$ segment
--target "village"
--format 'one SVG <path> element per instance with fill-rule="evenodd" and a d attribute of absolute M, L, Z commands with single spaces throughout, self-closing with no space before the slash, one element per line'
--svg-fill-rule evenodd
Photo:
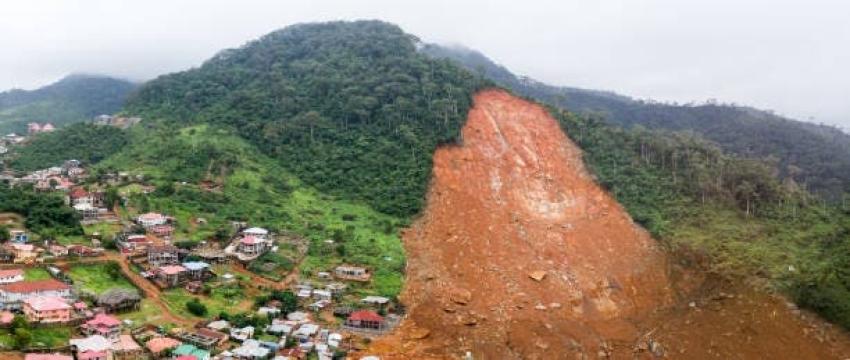
<path fill-rule="evenodd" d="M 130 190 L 137 196 L 156 191 L 139 176 L 119 172 L 102 175 L 100 181 L 91 181 L 89 170 L 80 161 L 68 160 L 58 166 L 22 174 L 3 174 L 1 180 L 13 187 L 32 187 L 35 191 L 60 194 L 77 214 L 85 235 L 70 240 L 31 232 L 17 214 L 0 214 L 0 225 L 8 230 L 8 240 L 0 246 L 0 351 L 19 352 L 26 360 L 217 359 L 338 359 L 366 347 L 371 339 L 396 327 L 404 313 L 395 299 L 370 294 L 360 290 L 372 280 L 372 269 L 360 264 L 339 264 L 319 271 L 303 272 L 296 265 L 307 249 L 303 239 L 284 230 L 275 231 L 242 221 L 231 221 L 225 241 L 185 241 L 178 217 L 153 209 L 143 212 L 131 206 L 120 207 L 115 204 L 127 204 Z M 295 266 L 283 272 L 264 259 L 288 255 Z M 207 220 L 193 217 L 191 227 Z M 96 121 L 109 122 L 112 118 L 100 117 Z"/>

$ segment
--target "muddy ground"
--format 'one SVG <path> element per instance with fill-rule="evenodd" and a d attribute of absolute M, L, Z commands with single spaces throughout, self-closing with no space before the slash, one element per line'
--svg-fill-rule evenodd
<path fill-rule="evenodd" d="M 701 276 L 671 266 L 666 255 L 645 231 L 635 224 L 621 206 L 592 180 L 581 159 L 581 151 L 542 107 L 497 89 L 478 93 L 463 132 L 463 144 L 439 148 L 434 157 L 434 174 L 425 212 L 403 236 L 408 256 L 407 283 L 401 299 L 411 310 L 399 330 L 373 343 L 369 351 L 391 359 L 459 358 L 468 352 L 476 359 L 716 358 L 729 359 L 781 358 L 822 359 L 850 357 L 848 335 L 790 306 L 782 299 L 735 285 L 705 287 Z"/>

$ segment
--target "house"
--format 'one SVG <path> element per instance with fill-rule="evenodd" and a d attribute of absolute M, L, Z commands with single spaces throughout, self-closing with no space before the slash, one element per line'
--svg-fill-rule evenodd
<path fill-rule="evenodd" d="M 162 225 L 166 224 L 169 220 L 169 218 L 159 213 L 155 213 L 151 212 L 151 213 L 142 214 L 136 218 L 136 222 L 140 225 L 147 229 L 158 225 Z"/>
<path fill-rule="evenodd" d="M 66 284 L 54 279 L 44 279 L 46 280 L 26 281 L 0 285 L 0 305 L 5 309 L 19 309 L 23 300 L 33 297 L 43 296 L 44 297 L 59 297 L 65 299 L 71 299 L 71 288 Z"/>
<path fill-rule="evenodd" d="M 22 269 L 8 269 L 4 270 L 0 270 L 0 284 L 7 284 L 22 281 L 24 280 L 24 273 Z"/>
<path fill-rule="evenodd" d="M 254 335 L 254 330 L 255 330 L 253 326 L 247 326 L 243 328 L 232 328 L 230 331 L 230 335 L 231 339 L 234 339 L 238 341 L 244 341 L 253 337 Z"/>
<path fill-rule="evenodd" d="M 249 235 L 241 238 L 237 246 L 237 251 L 243 255 L 251 257 L 260 255 L 266 251 L 268 245 L 266 240 Z"/>
<path fill-rule="evenodd" d="M 192 331 L 185 331 L 178 334 L 177 337 L 184 342 L 187 343 L 204 348 L 211 348 L 226 343 L 229 338 L 228 334 L 218 331 L 206 328 L 199 328 Z"/>
<path fill-rule="evenodd" d="M 157 278 L 164 287 L 175 287 L 179 285 L 185 277 L 187 270 L 185 267 L 178 265 L 168 265 L 157 268 Z"/>
<path fill-rule="evenodd" d="M 26 230 L 18 229 L 10 229 L 9 232 L 10 237 L 9 237 L 13 242 L 18 243 L 24 243 L 28 242 L 29 238 L 28 234 Z"/>
<path fill-rule="evenodd" d="M 113 342 L 105 337 L 98 335 L 94 335 L 84 338 L 70 339 L 69 342 L 70 346 L 75 349 L 78 360 L 112 360 L 112 352 Z"/>
<path fill-rule="evenodd" d="M 127 234 L 117 237 L 116 246 L 120 249 L 122 253 L 127 254 L 139 252 L 146 252 L 149 246 L 154 245 L 153 239 L 146 235 L 136 234 Z"/>
<path fill-rule="evenodd" d="M 167 350 L 175 348 L 183 344 L 181 342 L 173 338 L 167 337 L 156 337 L 147 341 L 145 345 L 149 352 L 155 356 L 157 356 L 163 353 Z"/>
<path fill-rule="evenodd" d="M 368 281 L 371 277 L 369 270 L 363 267 L 346 265 L 337 266 L 334 270 L 334 275 L 338 278 L 346 280 L 359 281 Z"/>
<path fill-rule="evenodd" d="M 96 205 L 95 200 L 95 196 L 91 193 L 86 190 L 82 187 L 75 187 L 69 191 L 67 196 L 69 205 L 73 206 L 85 204 L 95 208 Z"/>
<path fill-rule="evenodd" d="M 63 257 L 68 255 L 69 254 L 68 249 L 67 247 L 57 244 L 52 244 L 48 246 L 48 252 L 52 254 L 53 256 L 58 257 Z"/>
<path fill-rule="evenodd" d="M 336 282 L 325 285 L 325 289 L 329 291 L 335 296 L 344 293 L 347 288 L 347 285 L 343 283 L 337 282 Z"/>
<path fill-rule="evenodd" d="M 15 258 L 15 253 L 11 249 L 11 247 L 7 246 L 0 246 L 0 262 L 5 263 L 10 263 L 14 262 Z"/>
<path fill-rule="evenodd" d="M 235 358 L 242 359 L 250 360 L 255 359 L 263 359 L 267 358 L 270 353 L 270 349 L 262 346 L 260 342 L 253 339 L 249 339 L 245 341 L 240 346 L 230 351 Z"/>
<path fill-rule="evenodd" d="M 141 358 L 143 354 L 143 350 L 133 338 L 131 335 L 119 335 L 118 340 L 114 342 L 112 348 L 113 356 L 115 360 L 135 360 Z"/>
<path fill-rule="evenodd" d="M 331 300 L 319 300 L 309 305 L 308 307 L 311 311 L 318 312 L 322 310 L 331 304 Z"/>
<path fill-rule="evenodd" d="M 269 233 L 267 229 L 256 227 L 252 227 L 242 231 L 242 233 L 245 237 L 250 236 L 262 240 L 269 240 Z"/>
<path fill-rule="evenodd" d="M 318 325 L 310 323 L 305 323 L 298 327 L 298 329 L 293 333 L 293 337 L 302 341 L 306 341 L 310 339 L 318 333 L 320 329 Z"/>
<path fill-rule="evenodd" d="M 328 300 L 328 301 L 332 299 L 332 292 L 327 290 L 321 290 L 317 289 L 312 291 L 312 295 L 314 299 L 315 298 L 319 300 Z"/>
<path fill-rule="evenodd" d="M 386 323 L 383 317 L 372 311 L 366 310 L 360 310 L 352 313 L 347 319 L 345 323 L 347 327 L 358 329 L 373 330 L 384 330 L 386 327 Z"/>
<path fill-rule="evenodd" d="M 266 327 L 266 332 L 272 334 L 280 336 L 285 336 L 290 334 L 293 330 L 294 326 L 294 322 L 281 321 L 275 318 L 272 323 Z"/>
<path fill-rule="evenodd" d="M 84 245 L 74 244 L 67 247 L 69 255 L 72 255 L 82 257 L 94 257 L 99 256 L 103 253 L 104 249 L 100 248 L 94 248 Z"/>
<path fill-rule="evenodd" d="M 192 356 L 198 360 L 210 360 L 210 352 L 196 347 L 196 346 L 189 344 L 183 344 L 178 346 L 171 352 L 173 356 L 177 357 L 184 356 Z"/>
<path fill-rule="evenodd" d="M 97 296 L 96 301 L 97 305 L 110 312 L 116 312 L 137 309 L 140 305 L 141 297 L 137 290 L 115 288 L 108 290 L 100 295 Z"/>
<path fill-rule="evenodd" d="M 294 348 L 284 349 L 278 352 L 279 355 L 288 360 L 301 359 L 305 358 L 307 355 L 301 348 L 296 347 Z"/>
<path fill-rule="evenodd" d="M 161 238 L 168 240 L 170 239 L 174 232 L 174 227 L 170 225 L 165 224 L 161 225 L 157 225 L 147 228 L 148 232 Z"/>
<path fill-rule="evenodd" d="M 199 281 L 188 281 L 184 287 L 188 292 L 195 294 L 200 293 L 203 289 L 203 282 Z"/>
<path fill-rule="evenodd" d="M 48 323 L 67 322 L 71 320 L 71 311 L 72 307 L 63 298 L 50 296 L 51 297 L 39 296 L 24 299 L 22 302 L 22 311 L 29 322 Z"/>
<path fill-rule="evenodd" d="M 73 360 L 73 356 L 57 353 L 51 353 L 53 354 L 45 353 L 29 353 L 25 355 L 24 360 Z"/>
<path fill-rule="evenodd" d="M 34 263 L 42 249 L 35 246 L 31 244 L 17 243 L 6 243 L 4 246 L 8 251 L 14 254 L 14 263 Z"/>
<path fill-rule="evenodd" d="M 73 205 L 74 210 L 80 215 L 83 221 L 95 221 L 99 219 L 102 212 L 100 208 L 95 207 L 90 204 L 86 203 L 82 203 Z"/>
<path fill-rule="evenodd" d="M 209 271 L 210 264 L 203 262 L 185 262 L 181 265 L 187 270 L 187 278 L 195 280 L 204 280 L 208 278 L 211 274 Z"/>
<path fill-rule="evenodd" d="M 332 333 L 328 335 L 327 343 L 328 345 L 335 348 L 339 347 L 342 343 L 343 338 L 341 334 L 337 333 Z"/>
<path fill-rule="evenodd" d="M 99 313 L 93 318 L 81 325 L 81 332 L 86 335 L 99 335 L 112 340 L 116 340 L 119 338 L 121 330 L 121 322 L 116 318 L 107 314 Z"/>
<path fill-rule="evenodd" d="M 275 307 L 262 306 L 257 309 L 257 314 L 261 316 L 266 316 L 266 317 L 270 315 L 275 317 L 279 315 L 282 311 L 280 309 Z"/>
<path fill-rule="evenodd" d="M 207 324 L 207 328 L 217 331 L 223 331 L 229 329 L 231 326 L 229 322 L 225 320 L 216 320 L 218 321 L 213 321 Z"/>
<path fill-rule="evenodd" d="M 148 247 L 148 263 L 154 267 L 159 267 L 169 265 L 175 265 L 179 263 L 179 249 L 172 245 L 154 245 Z"/>
<path fill-rule="evenodd" d="M 361 300 L 362 303 L 370 305 L 377 306 L 382 309 L 386 304 L 388 304 L 390 299 L 386 298 L 387 297 L 375 296 L 367 296 Z"/>

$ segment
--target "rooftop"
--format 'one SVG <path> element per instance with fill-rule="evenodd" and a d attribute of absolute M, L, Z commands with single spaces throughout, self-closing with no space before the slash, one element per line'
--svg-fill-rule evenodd
<path fill-rule="evenodd" d="M 54 279 L 47 279 L 43 280 L 26 281 L 0 285 L 0 292 L 23 293 L 28 293 L 42 291 L 53 291 L 68 290 L 71 288 L 66 284 Z"/>
<path fill-rule="evenodd" d="M 176 275 L 182 272 L 187 271 L 185 270 L 187 269 L 182 266 L 178 265 L 171 265 L 167 266 L 163 266 L 159 268 L 159 271 L 167 275 Z"/>
<path fill-rule="evenodd" d="M 22 269 L 3 269 L 5 270 L 0 270 L 0 278 L 10 277 L 21 276 L 24 274 Z"/>
<path fill-rule="evenodd" d="M 148 341 L 145 346 L 153 353 L 159 353 L 167 349 L 174 348 L 179 346 L 183 343 L 173 338 L 165 337 L 157 337 L 159 338 L 154 338 Z"/>
<path fill-rule="evenodd" d="M 71 306 L 66 303 L 63 298 L 53 297 L 45 297 L 40 296 L 36 297 L 32 297 L 22 300 L 25 304 L 37 311 L 49 311 L 71 309 Z"/>
<path fill-rule="evenodd" d="M 25 360 L 73 360 L 73 357 L 69 355 L 59 354 L 60 353 L 46 354 L 31 353 L 25 355 Z"/>

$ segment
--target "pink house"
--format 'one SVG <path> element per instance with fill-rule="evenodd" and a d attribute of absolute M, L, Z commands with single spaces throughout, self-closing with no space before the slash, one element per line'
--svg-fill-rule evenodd
<path fill-rule="evenodd" d="M 85 322 L 81 327 L 82 332 L 86 335 L 100 335 L 109 339 L 116 339 L 120 336 L 121 324 L 117 318 L 103 313 L 99 313 L 93 318 Z"/>
<path fill-rule="evenodd" d="M 38 353 L 30 353 L 25 355 L 25 360 L 73 360 L 73 356 L 56 353 L 52 354 Z"/>
<path fill-rule="evenodd" d="M 182 279 L 184 274 L 186 274 L 187 270 L 185 267 L 178 265 L 170 265 L 166 266 L 163 266 L 158 269 L 159 278 L 162 283 L 165 287 L 173 287 L 179 285 Z"/>
<path fill-rule="evenodd" d="M 24 280 L 24 273 L 22 269 L 9 269 L 5 270 L 0 270 L 0 284 L 4 284 L 22 281 Z"/>
<path fill-rule="evenodd" d="M 66 303 L 64 299 L 57 297 L 50 297 L 38 296 L 25 299 L 22 303 L 22 307 L 24 314 L 29 321 L 34 322 L 66 322 L 71 320 L 71 306 Z"/>

